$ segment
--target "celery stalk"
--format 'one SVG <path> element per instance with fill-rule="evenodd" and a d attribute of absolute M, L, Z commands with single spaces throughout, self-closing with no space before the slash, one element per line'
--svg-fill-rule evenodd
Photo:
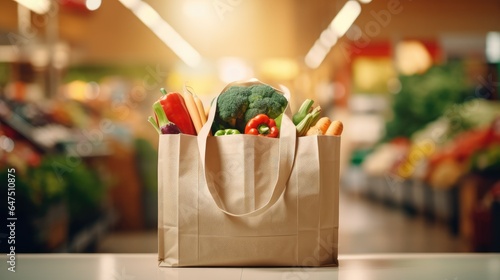
<path fill-rule="evenodd" d="M 310 99 L 306 99 L 302 104 L 297 112 L 292 116 L 292 120 L 295 125 L 297 125 L 306 117 L 308 113 L 310 113 L 312 105 L 313 105 L 314 101 Z"/>
<path fill-rule="evenodd" d="M 296 125 L 298 136 L 304 136 L 307 132 L 309 128 L 317 122 L 320 117 L 321 110 L 321 106 L 317 106 L 309 113 L 302 119 L 303 120 Z"/>

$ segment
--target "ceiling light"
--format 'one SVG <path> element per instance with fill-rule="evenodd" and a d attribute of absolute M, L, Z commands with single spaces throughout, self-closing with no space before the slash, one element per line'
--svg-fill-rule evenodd
<path fill-rule="evenodd" d="M 138 4 L 142 2 L 141 0 L 119 0 L 124 6 L 130 9 L 134 9 Z"/>
<path fill-rule="evenodd" d="M 151 7 L 148 3 L 140 0 L 119 0 L 122 4 L 128 8 L 164 43 L 186 64 L 191 67 L 196 67 L 201 61 L 201 55 L 186 41 L 181 37 L 179 33 L 160 16 L 158 12 Z"/>
<path fill-rule="evenodd" d="M 329 48 L 333 47 L 333 45 L 335 45 L 338 39 L 337 35 L 332 30 L 328 28 L 323 31 L 320 36 L 320 40 L 321 44 Z"/>
<path fill-rule="evenodd" d="M 491 63 L 496 63 L 500 62 L 500 32 L 489 32 L 487 33 L 486 44 L 486 54 L 487 60 Z"/>
<path fill-rule="evenodd" d="M 401 42 L 396 45 L 396 65 L 399 71 L 404 75 L 411 75 L 425 72 L 428 68 L 432 66 L 432 58 L 425 46 L 419 41 L 410 40 Z"/>
<path fill-rule="evenodd" d="M 186 41 L 175 31 L 175 29 L 166 22 L 162 20 L 160 20 L 155 27 L 151 30 L 185 63 L 191 67 L 197 67 L 201 61 L 201 55 Z"/>
<path fill-rule="evenodd" d="M 330 27 L 339 37 L 343 36 L 351 26 L 359 15 L 361 11 L 361 5 L 357 2 L 352 0 L 345 3 L 345 4 L 338 13 L 332 21 Z"/>
<path fill-rule="evenodd" d="M 346 2 L 342 8 L 341 8 L 328 27 L 321 33 L 320 37 L 306 55 L 305 60 L 306 65 L 313 69 L 318 67 L 322 62 L 332 47 L 337 43 L 338 39 L 346 33 L 360 14 L 361 12 L 361 6 L 356 0 L 351 0 Z M 370 1 L 365 1 L 362 3 L 369 3 Z"/>
<path fill-rule="evenodd" d="M 19 4 L 25 7 L 38 14 L 44 14 L 48 12 L 50 8 L 50 0 L 13 0 L 15 1 Z"/>
<path fill-rule="evenodd" d="M 318 39 L 313 46 L 307 54 L 305 58 L 305 62 L 307 66 L 314 69 L 320 66 L 323 60 L 324 60 L 330 49 L 330 48 L 325 47 Z"/>
<path fill-rule="evenodd" d="M 101 6 L 102 2 L 102 0 L 86 0 L 85 4 L 87 9 L 91 11 L 95 11 L 96 10 Z"/>
<path fill-rule="evenodd" d="M 137 7 L 133 9 L 134 14 L 147 26 L 151 29 L 154 26 L 158 24 L 158 22 L 162 21 L 162 20 L 159 14 L 149 5 L 143 2 L 140 3 L 140 4 L 136 6 Z"/>

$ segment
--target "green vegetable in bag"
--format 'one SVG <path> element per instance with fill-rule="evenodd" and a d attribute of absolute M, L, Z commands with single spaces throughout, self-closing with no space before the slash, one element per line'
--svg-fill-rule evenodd
<path fill-rule="evenodd" d="M 230 128 L 244 131 L 246 123 L 259 114 L 265 114 L 273 119 L 277 118 L 282 114 L 286 107 L 288 102 L 286 98 L 272 87 L 265 84 L 253 84 L 255 85 L 245 86 L 235 85 L 230 87 L 219 96 L 217 100 L 217 109 L 211 131 L 215 134 L 218 130 Z"/>
<path fill-rule="evenodd" d="M 214 136 L 218 136 L 229 135 L 242 134 L 236 129 L 220 129 L 222 130 L 218 130 L 214 135 Z"/>

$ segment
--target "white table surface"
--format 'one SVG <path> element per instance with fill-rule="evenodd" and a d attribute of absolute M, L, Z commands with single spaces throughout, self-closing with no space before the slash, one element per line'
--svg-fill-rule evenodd
<path fill-rule="evenodd" d="M 500 254 L 387 254 L 365 255 L 339 255 L 339 267 L 309 268 L 290 267 L 282 268 L 159 268 L 157 264 L 157 258 L 155 254 L 18 254 L 16 258 L 16 272 L 7 271 L 6 255 L 3 255 L 0 275 L 0 279 L 21 279 L 25 280 L 34 279 L 38 280 L 47 279 L 93 279 L 128 280 L 151 279 L 201 279 L 206 280 L 215 279 L 219 280 L 234 279 L 244 280 L 249 279 L 265 280 L 270 279 L 292 280 L 351 279 L 382 279 L 386 280 L 395 279 L 401 280 L 416 279 L 456 280 L 475 279 L 500 279 Z"/>

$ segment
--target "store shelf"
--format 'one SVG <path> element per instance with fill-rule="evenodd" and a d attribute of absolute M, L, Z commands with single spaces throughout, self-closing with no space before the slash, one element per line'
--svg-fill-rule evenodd
<path fill-rule="evenodd" d="M 498 231 L 498 227 L 495 223 L 495 217 L 498 213 L 498 201 L 493 200 L 489 193 L 498 182 L 494 179 L 489 180 L 480 175 L 470 174 L 462 178 L 457 184 L 445 189 L 432 186 L 420 179 L 407 179 L 391 185 L 383 176 L 372 176 L 364 174 L 357 166 L 353 166 L 359 177 L 364 177 L 368 179 L 355 181 L 343 178 L 343 189 L 349 192 L 355 192 L 372 200 L 391 207 L 410 216 L 420 216 L 431 221 L 445 224 L 449 232 L 455 236 L 459 236 L 470 243 L 471 251 L 493 251 L 498 252 L 500 242 L 494 232 Z M 355 171 L 346 171 L 347 174 Z"/>
<path fill-rule="evenodd" d="M 70 156 L 76 156 L 81 158 L 92 157 L 109 156 L 111 153 L 108 142 L 104 139 L 100 141 L 95 141 L 87 139 L 80 129 L 68 127 L 54 122 L 47 122 L 42 125 L 35 125 L 31 124 L 18 114 L 13 111 L 5 101 L 0 100 L 0 123 L 4 124 L 12 129 L 22 137 L 32 144 L 37 150 L 43 153 L 61 153 Z"/>

